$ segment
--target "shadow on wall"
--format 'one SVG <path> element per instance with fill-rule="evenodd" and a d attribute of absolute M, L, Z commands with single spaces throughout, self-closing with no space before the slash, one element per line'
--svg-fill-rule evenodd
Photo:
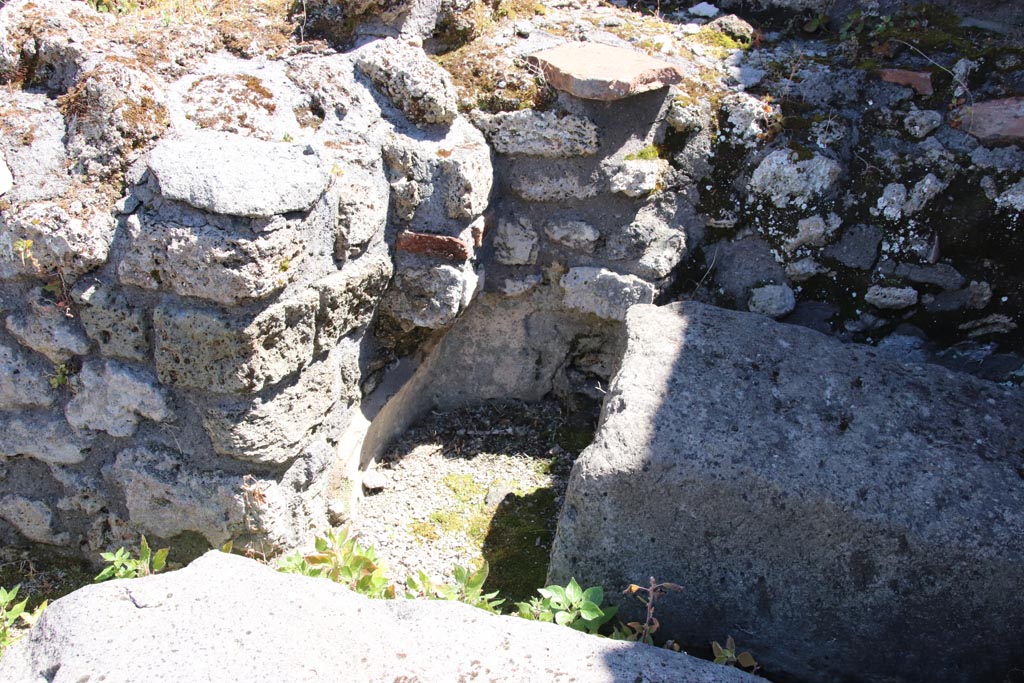
<path fill-rule="evenodd" d="M 731 635 L 763 664 L 765 675 L 776 681 L 1001 681 L 1012 669 L 1024 667 L 1024 654 L 1013 646 L 1024 627 L 1020 588 L 1024 583 L 1024 486 L 1018 472 L 1024 447 L 1024 405 L 1020 392 L 931 366 L 899 365 L 876 355 L 870 348 L 844 345 L 813 331 L 779 324 L 759 316 L 688 303 L 663 307 L 637 306 L 628 314 L 628 350 L 605 402 L 597 438 L 575 464 L 552 553 L 548 582 L 604 586 L 610 599 L 621 604 L 624 621 L 639 616 L 638 605 L 618 592 L 651 576 L 685 587 L 658 604 L 662 638 L 674 638 L 693 653 Z"/>

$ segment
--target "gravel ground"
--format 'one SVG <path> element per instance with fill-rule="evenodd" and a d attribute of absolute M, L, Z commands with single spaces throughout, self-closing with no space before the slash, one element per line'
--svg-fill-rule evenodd
<path fill-rule="evenodd" d="M 363 499 L 357 523 L 352 526 L 363 545 L 373 546 L 386 566 L 389 577 L 401 587 L 406 577 L 422 570 L 436 580 L 449 578 L 453 565 L 476 566 L 486 558 L 491 568 L 486 590 L 499 590 L 510 600 L 524 599 L 543 584 L 550 545 L 572 462 L 589 439 L 588 426 L 573 426 L 586 420 L 566 419 L 556 403 L 501 402 L 442 414 L 434 413 L 408 431 L 375 468 L 384 487 Z"/>

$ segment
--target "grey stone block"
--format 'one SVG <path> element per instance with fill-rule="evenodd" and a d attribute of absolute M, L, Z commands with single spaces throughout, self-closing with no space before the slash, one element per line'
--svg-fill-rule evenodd
<path fill-rule="evenodd" d="M 169 290 L 181 295 L 200 298 L 228 306 L 252 299 L 264 298 L 286 286 L 297 271 L 297 260 L 303 250 L 303 236 L 290 224 L 259 235 L 242 229 L 235 233 L 211 225 L 193 227 L 133 216 L 126 221 L 132 244 L 118 267 L 119 280 L 123 283 L 155 290 Z"/>
<path fill-rule="evenodd" d="M 331 177 L 319 156 L 303 145 L 269 142 L 227 133 L 199 131 L 182 138 L 166 138 L 159 143 L 149 157 L 149 169 L 157 177 L 162 196 L 217 214 L 254 217 L 265 217 L 310 209 L 327 188 Z"/>
<path fill-rule="evenodd" d="M 119 357 L 135 361 L 147 361 L 149 353 L 148 317 L 145 310 L 133 306 L 126 297 L 112 286 L 98 281 L 82 281 L 71 293 L 78 306 L 78 313 L 86 333 L 97 344 L 102 355 Z"/>
<path fill-rule="evenodd" d="M 570 679 L 583 683 L 606 683 L 638 679 L 650 683 L 755 683 L 758 679 L 737 670 L 653 647 L 598 638 L 556 625 L 497 616 L 458 602 L 421 600 L 370 600 L 330 581 L 280 573 L 253 560 L 212 550 L 184 569 L 128 582 L 114 581 L 84 588 L 50 606 L 35 629 L 1 661 L 0 678 L 11 682 L 44 680 L 46 672 L 61 671 L 59 679 L 146 680 L 157 669 L 170 682 L 236 683 L 240 671 L 224 663 L 242 652 L 261 652 L 244 663 L 245 678 L 283 683 L 317 683 L 323 681 L 437 681 L 483 679 L 497 683 Z M 313 634 L 345 634 L 341 637 L 309 637 Z"/>
<path fill-rule="evenodd" d="M 132 369 L 114 361 L 93 360 L 85 362 L 80 372 L 72 378 L 73 396 L 65 407 L 65 416 L 72 427 L 106 432 L 114 437 L 127 437 L 135 433 L 140 417 L 157 422 L 173 420 L 174 414 L 169 405 L 165 391 L 151 378 L 141 371 Z"/>
<path fill-rule="evenodd" d="M 596 439 L 574 465 L 552 552 L 549 580 L 603 585 L 614 600 L 628 604 L 616 591 L 651 576 L 684 584 L 684 591 L 659 602 L 660 635 L 688 647 L 706 644 L 710 634 L 742 633 L 742 642 L 768 670 L 799 680 L 862 680 L 960 682 L 1001 680 L 1009 670 L 1024 665 L 1020 649 L 1007 646 L 1024 627 L 1024 485 L 1019 474 L 1024 464 L 1024 401 L 1020 391 L 931 366 L 895 363 L 868 347 L 845 345 L 816 332 L 755 316 L 689 302 L 665 307 L 635 306 L 627 316 L 628 349 L 606 398 Z"/>
<path fill-rule="evenodd" d="M 278 382 L 302 367 L 312 358 L 319 293 L 310 289 L 287 301 L 276 303 L 253 317 L 239 317 L 214 309 L 192 308 L 178 304 L 162 303 L 154 309 L 155 353 L 157 376 L 161 382 L 182 387 L 222 393 L 253 393 Z"/>

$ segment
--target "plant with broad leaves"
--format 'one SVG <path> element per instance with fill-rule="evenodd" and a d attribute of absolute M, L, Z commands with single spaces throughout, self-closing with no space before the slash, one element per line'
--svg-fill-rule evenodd
<path fill-rule="evenodd" d="M 139 578 L 160 572 L 165 568 L 169 548 L 162 548 L 153 553 L 150 548 L 145 536 L 141 536 L 139 556 L 135 559 L 123 546 L 114 552 L 101 553 L 101 557 L 109 564 L 94 578 L 94 582 L 101 582 L 110 579 L 126 579 Z"/>
<path fill-rule="evenodd" d="M 591 587 L 584 591 L 573 577 L 567 586 L 552 585 L 538 590 L 540 597 L 535 597 L 529 602 L 518 603 L 519 616 L 528 619 L 565 625 L 577 630 L 596 635 L 600 628 L 612 618 L 617 611 L 617 607 L 602 609 L 600 605 L 604 599 L 604 593 L 602 587 Z"/>
<path fill-rule="evenodd" d="M 15 602 L 20 585 L 18 585 L 9 590 L 0 587 L 0 654 L 20 637 L 16 632 L 16 624 L 20 620 L 30 627 L 34 625 L 49 602 L 44 600 L 34 611 L 26 612 L 27 598 L 19 602 Z"/>
<path fill-rule="evenodd" d="M 745 651 L 737 654 L 737 648 L 733 638 L 730 634 L 727 638 L 726 644 L 723 648 L 716 640 L 712 642 L 715 663 L 750 669 L 752 674 L 757 671 L 759 665 L 756 660 L 750 653 Z"/>
<path fill-rule="evenodd" d="M 390 599 L 395 597 L 395 588 L 388 580 L 373 548 L 364 548 L 357 543 L 355 537 L 351 537 L 345 528 L 330 531 L 323 537 L 317 536 L 314 542 L 315 552 L 303 556 L 297 552 L 283 559 L 278 568 L 282 572 L 329 579 L 337 583 L 348 586 L 351 590 L 369 597 Z"/>

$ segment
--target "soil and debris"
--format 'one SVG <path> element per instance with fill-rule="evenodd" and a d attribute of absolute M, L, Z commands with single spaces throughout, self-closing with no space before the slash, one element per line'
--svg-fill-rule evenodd
<path fill-rule="evenodd" d="M 590 419 L 564 415 L 555 401 L 532 404 L 509 401 L 429 415 L 397 441 L 376 466 L 374 486 L 383 487 L 369 492 L 360 507 L 359 520 L 353 527 L 363 545 L 373 546 L 397 585 L 422 569 L 435 580 L 449 579 L 453 565 L 476 566 L 485 559 L 491 567 L 485 590 L 498 590 L 508 601 L 525 600 L 544 584 L 549 551 L 572 463 L 592 437 L 594 425 Z"/>

